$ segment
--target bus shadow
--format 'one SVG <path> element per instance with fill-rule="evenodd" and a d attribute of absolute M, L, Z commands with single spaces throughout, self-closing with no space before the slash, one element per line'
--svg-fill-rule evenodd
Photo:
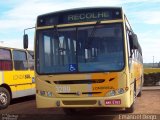
<path fill-rule="evenodd" d="M 127 114 L 124 110 L 120 109 L 110 108 L 98 108 L 94 109 L 76 110 L 78 111 L 74 114 L 73 112 L 73 115 L 66 115 L 65 114 L 66 118 L 73 120 L 75 119 L 78 120 L 89 120 L 87 119 L 96 120 L 105 120 L 103 119 L 110 120 L 115 120 L 119 119 L 119 117 L 123 114 Z"/>
<path fill-rule="evenodd" d="M 28 101 L 35 100 L 35 95 L 30 95 L 32 96 L 27 96 L 18 98 L 12 99 L 10 104 L 13 105 L 13 104 L 22 103 Z"/>
<path fill-rule="evenodd" d="M 123 110 L 119 110 L 110 108 L 98 108 L 94 109 L 81 109 L 76 111 L 76 112 L 69 114 L 71 115 L 64 114 L 66 113 L 62 114 L 45 114 L 43 115 L 41 114 L 37 116 L 30 116 L 29 120 L 30 119 L 37 120 L 41 119 L 42 120 L 50 119 L 61 120 L 118 120 L 119 118 L 122 114 L 126 114 Z"/>
<path fill-rule="evenodd" d="M 117 120 L 118 117 L 116 116 L 101 116 L 89 115 L 91 116 L 83 115 L 73 115 L 69 116 L 63 115 L 59 116 L 61 115 L 51 115 L 47 114 L 49 115 L 42 115 L 34 116 L 36 115 L 32 116 L 28 116 L 24 118 L 26 119 L 23 120 L 29 120 L 27 119 L 32 120 L 48 120 L 46 119 L 51 120 Z"/>
<path fill-rule="evenodd" d="M 113 115 L 126 114 L 126 112 L 124 110 L 115 108 L 98 108 L 94 109 L 90 108 L 92 109 L 81 110 L 77 111 L 78 114 L 85 115 L 98 115 L 96 116 L 103 115 Z"/>

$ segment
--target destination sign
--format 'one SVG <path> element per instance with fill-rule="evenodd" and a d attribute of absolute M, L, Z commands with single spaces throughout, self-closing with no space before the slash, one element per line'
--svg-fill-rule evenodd
<path fill-rule="evenodd" d="M 121 10 L 120 8 L 103 8 L 99 9 L 96 8 L 92 9 L 80 9 L 76 10 L 76 9 L 66 11 L 62 11 L 48 14 L 42 15 L 38 17 L 37 24 L 39 26 L 46 26 L 62 24 L 76 23 L 81 22 L 87 22 L 96 21 L 109 20 L 122 19 L 122 15 Z"/>
<path fill-rule="evenodd" d="M 82 21 L 86 21 L 99 20 L 106 19 L 110 17 L 110 16 L 109 12 L 105 11 L 101 11 L 103 12 L 97 12 L 83 13 L 78 14 L 68 15 L 67 18 L 68 22 L 73 22 Z"/>

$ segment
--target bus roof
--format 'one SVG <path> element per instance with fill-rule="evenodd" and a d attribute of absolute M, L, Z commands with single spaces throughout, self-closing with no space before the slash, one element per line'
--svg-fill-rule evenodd
<path fill-rule="evenodd" d="M 55 14 L 59 14 L 69 12 L 83 11 L 88 10 L 96 10 L 109 9 L 117 9 L 122 10 L 122 7 L 82 7 L 80 8 L 76 8 L 61 10 L 52 12 L 44 14 L 38 16 L 38 18 L 44 16 L 52 15 Z"/>
<path fill-rule="evenodd" d="M 122 19 L 122 7 L 87 7 L 83 8 L 80 8 L 70 9 L 58 11 L 53 12 L 41 15 L 40 14 L 37 18 L 37 27 L 47 26 L 51 26 L 61 24 L 67 24 L 71 23 L 86 22 L 96 21 L 107 20 L 111 20 Z"/>

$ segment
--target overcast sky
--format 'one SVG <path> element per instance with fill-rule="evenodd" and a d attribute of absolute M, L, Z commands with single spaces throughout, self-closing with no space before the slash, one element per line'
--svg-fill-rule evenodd
<path fill-rule="evenodd" d="M 153 60 L 153 55 L 156 63 L 160 61 L 160 0 L 25 0 L 27 1 L 19 0 L 1 0 L 0 3 L 0 46 L 6 46 L 18 48 L 23 48 L 23 43 L 22 45 L 23 37 L 23 30 L 26 28 L 35 26 L 36 18 L 38 15 L 50 12 L 67 9 L 80 7 L 101 6 L 114 6 L 123 7 L 124 10 L 135 33 L 138 35 L 139 41 L 142 47 L 143 53 L 144 62 L 152 62 Z M 29 49 L 33 49 L 33 36 L 34 32 L 33 30 L 28 33 L 30 33 L 29 42 Z"/>

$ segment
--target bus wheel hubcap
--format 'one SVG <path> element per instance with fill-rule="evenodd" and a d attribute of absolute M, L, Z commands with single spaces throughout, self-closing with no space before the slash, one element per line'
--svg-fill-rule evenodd
<path fill-rule="evenodd" d="M 7 104 L 7 95 L 5 93 L 1 92 L 0 95 L 0 104 L 4 105 Z"/>

